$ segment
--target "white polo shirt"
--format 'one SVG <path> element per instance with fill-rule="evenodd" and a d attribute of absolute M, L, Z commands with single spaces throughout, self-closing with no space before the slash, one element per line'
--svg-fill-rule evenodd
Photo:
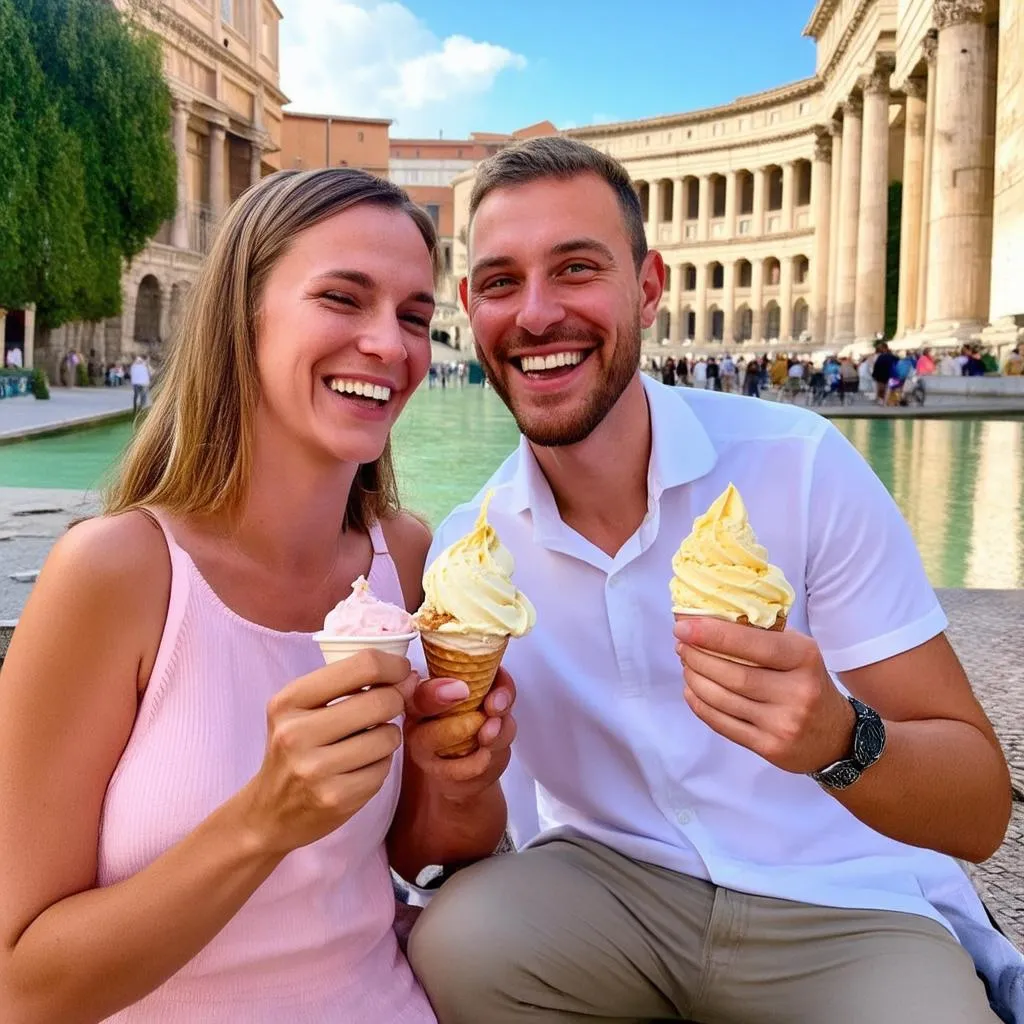
<path fill-rule="evenodd" d="M 668 587 L 672 556 L 695 519 L 732 481 L 742 493 L 756 534 L 797 591 L 787 627 L 814 636 L 832 673 L 861 667 L 914 648 L 945 630 L 946 618 L 929 584 L 909 529 L 881 482 L 846 439 L 819 415 L 793 406 L 711 392 L 667 387 L 644 376 L 653 429 L 647 518 L 613 558 L 562 523 L 546 480 L 524 441 L 473 500 L 455 510 L 437 531 L 430 558 L 471 528 L 484 492 L 495 489 L 489 519 L 516 560 L 515 582 L 537 606 L 537 626 L 528 636 L 510 643 L 504 662 L 518 685 L 515 755 L 503 782 L 509 801 L 511 830 L 520 847 L 555 828 L 570 827 L 630 857 L 745 892 L 827 906 L 902 911 L 931 917 L 955 931 L 951 918 L 969 919 L 971 927 L 988 928 L 983 909 L 961 868 L 949 857 L 890 840 L 866 826 L 807 777 L 786 773 L 710 730 L 685 703 Z"/>

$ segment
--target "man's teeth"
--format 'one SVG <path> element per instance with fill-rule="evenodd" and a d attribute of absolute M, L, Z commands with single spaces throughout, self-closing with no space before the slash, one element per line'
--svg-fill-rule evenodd
<path fill-rule="evenodd" d="M 339 378 L 330 378 L 329 383 L 330 389 L 343 394 L 352 394 L 380 401 L 386 401 L 390 399 L 391 389 L 385 386 L 377 385 L 362 381 Z"/>
<path fill-rule="evenodd" d="M 524 372 L 534 372 L 566 366 L 572 366 L 580 364 L 585 354 L 576 350 L 571 352 L 560 352 L 546 355 L 528 356 L 522 357 L 521 364 Z"/>

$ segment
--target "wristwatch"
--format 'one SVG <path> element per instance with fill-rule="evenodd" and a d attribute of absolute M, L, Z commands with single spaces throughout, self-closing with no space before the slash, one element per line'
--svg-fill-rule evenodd
<path fill-rule="evenodd" d="M 848 699 L 855 712 L 856 718 L 851 754 L 846 758 L 835 762 L 818 771 L 809 773 L 811 778 L 824 787 L 833 790 L 843 790 L 857 781 L 866 770 L 878 761 L 885 749 L 886 737 L 884 722 L 875 710 L 850 695 Z"/>

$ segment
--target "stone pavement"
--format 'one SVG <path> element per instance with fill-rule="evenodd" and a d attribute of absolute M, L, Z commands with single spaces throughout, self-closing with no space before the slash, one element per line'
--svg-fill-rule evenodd
<path fill-rule="evenodd" d="M 994 857 L 972 873 L 989 907 L 1013 941 L 1024 949 L 1024 672 L 1021 667 L 1021 624 L 1024 620 L 1024 591 L 944 590 L 938 593 L 950 619 L 949 635 L 995 728 L 1006 751 L 1017 793 L 1012 823 L 1006 841 Z M 53 541 L 62 533 L 71 519 L 96 513 L 98 505 L 95 495 L 70 490 L 0 488 L 0 621 L 18 618 L 32 583 L 10 580 L 11 574 L 39 570 Z"/>
<path fill-rule="evenodd" d="M 0 441 L 21 436 L 28 436 L 65 427 L 97 422 L 124 414 L 132 409 L 132 387 L 125 385 L 119 388 L 105 387 L 73 388 L 50 387 L 50 400 L 40 401 L 29 395 L 0 401 Z"/>

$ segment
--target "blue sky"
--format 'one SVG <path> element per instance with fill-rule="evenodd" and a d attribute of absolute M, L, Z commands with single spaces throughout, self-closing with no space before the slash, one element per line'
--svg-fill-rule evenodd
<path fill-rule="evenodd" d="M 814 73 L 814 44 L 800 35 L 813 7 L 813 0 L 652 0 L 635 6 L 619 0 L 517 0 L 509 5 L 481 0 L 277 0 L 284 16 L 281 41 L 281 84 L 297 110 L 394 118 L 391 136 L 462 136 L 471 131 L 509 131 L 546 118 L 563 127 L 691 110 L 721 103 Z"/>

